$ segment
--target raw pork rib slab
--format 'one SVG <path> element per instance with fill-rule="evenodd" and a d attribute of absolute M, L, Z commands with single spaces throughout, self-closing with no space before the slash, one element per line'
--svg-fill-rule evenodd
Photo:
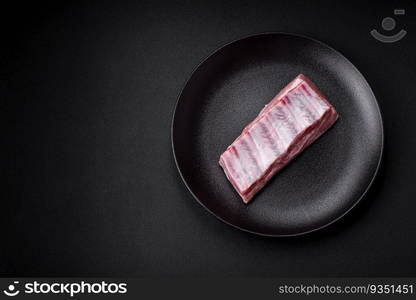
<path fill-rule="evenodd" d="M 300 74 L 291 82 L 264 107 L 256 118 L 244 128 L 241 134 L 225 151 L 220 157 L 219 163 L 229 180 L 245 203 L 249 202 L 252 198 L 272 177 L 295 157 L 333 125 L 338 118 L 338 115 L 334 108 L 311 81 L 305 76 Z"/>

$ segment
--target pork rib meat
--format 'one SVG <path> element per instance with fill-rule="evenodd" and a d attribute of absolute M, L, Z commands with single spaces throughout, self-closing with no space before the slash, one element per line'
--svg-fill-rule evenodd
<path fill-rule="evenodd" d="M 263 188 L 269 180 L 295 157 L 333 125 L 338 118 L 338 114 L 334 108 L 311 81 L 301 73 L 291 82 L 264 107 L 256 118 L 244 128 L 240 136 L 221 154 L 219 162 L 228 179 L 242 199 L 244 203 L 248 203 L 259 190 Z"/>

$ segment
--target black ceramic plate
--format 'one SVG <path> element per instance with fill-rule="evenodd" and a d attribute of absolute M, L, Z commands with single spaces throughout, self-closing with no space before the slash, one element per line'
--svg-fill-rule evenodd
<path fill-rule="evenodd" d="M 196 200 L 217 217 L 229 224 L 247 231 L 264 235 L 277 236 L 296 235 L 314 231 L 331 223 L 343 216 L 363 197 L 376 175 L 381 159 L 383 144 L 383 131 L 381 115 L 373 92 L 361 73 L 342 55 L 323 43 L 302 36 L 279 33 L 267 33 L 248 37 L 226 45 L 207 58 L 194 72 L 182 91 L 177 103 L 172 124 L 172 143 L 175 160 L 183 181 Z M 218 164 L 219 156 L 234 140 L 242 130 L 277 93 L 299 73 L 303 73 L 311 79 L 335 107 L 340 116 L 334 126 L 283 169 L 255 196 L 250 204 L 244 204 L 229 182 Z"/>

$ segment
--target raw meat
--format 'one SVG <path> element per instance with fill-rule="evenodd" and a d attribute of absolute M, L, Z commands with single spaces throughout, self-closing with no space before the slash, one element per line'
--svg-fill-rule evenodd
<path fill-rule="evenodd" d="M 245 203 L 249 202 L 252 198 L 272 177 L 295 157 L 333 125 L 338 118 L 338 115 L 334 108 L 311 81 L 301 73 L 291 82 L 264 107 L 256 118 L 244 128 L 241 134 L 225 151 L 220 157 L 219 164 L 223 169 L 228 179 Z"/>

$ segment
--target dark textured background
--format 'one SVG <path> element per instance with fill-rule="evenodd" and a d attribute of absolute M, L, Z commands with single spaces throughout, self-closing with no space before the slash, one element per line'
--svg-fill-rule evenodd
<path fill-rule="evenodd" d="M 6 191 L 11 190 L 1 201 L 0 220 L 2 235 L 0 258 L 0 274 L 4 276 L 190 276 L 416 276 L 416 264 L 415 133 L 416 93 L 414 87 L 416 75 L 416 6 L 414 1 L 393 1 L 381 4 L 359 1 L 275 1 L 266 2 L 250 1 L 117 2 L 87 1 L 58 4 L 40 3 L 1 8 L 5 19 L 0 71 L 2 103 L 5 120 L 13 118 L 11 134 L 5 134 L 4 145 L 12 148 L 11 154 L 3 157 Z M 287 31 L 311 36 L 328 44 L 341 52 L 357 66 L 373 88 L 383 113 L 385 129 L 385 155 L 378 179 L 367 197 L 346 218 L 319 232 L 295 238 L 265 238 L 238 231 L 220 222 L 201 207 L 186 190 L 174 165 L 170 142 L 170 123 L 177 96 L 194 68 L 210 53 L 224 44 L 244 36 L 265 31 Z M 382 18 L 391 15 L 394 8 L 405 8 L 408 14 L 396 18 L 398 27 L 408 29 L 408 35 L 398 44 L 383 44 L 374 40 L 368 30 L 379 26 Z"/>

